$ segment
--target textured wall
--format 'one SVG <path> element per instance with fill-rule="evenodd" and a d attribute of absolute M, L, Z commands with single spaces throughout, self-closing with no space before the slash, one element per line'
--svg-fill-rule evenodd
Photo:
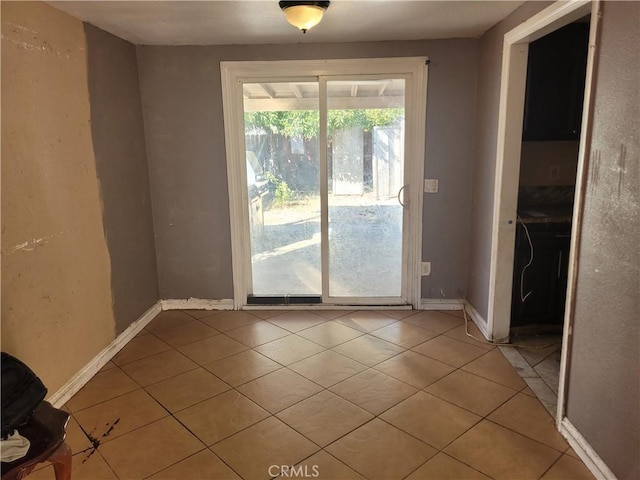
<path fill-rule="evenodd" d="M 91 113 L 91 128 L 96 167 L 102 200 L 104 229 L 111 260 L 111 284 L 113 295 L 113 305 L 116 322 L 116 333 L 121 333 L 159 299 L 150 192 L 135 46 L 95 27 L 85 24 L 88 60 L 88 79 Z"/>
<path fill-rule="evenodd" d="M 91 136 L 89 94 L 87 87 L 87 52 L 82 22 L 43 3 L 27 2 L 2 2 L 2 349 L 21 358 L 43 379 L 50 393 L 54 392 L 113 340 L 115 327 L 110 284 L 110 262 L 103 229 L 100 199 Z"/>
<path fill-rule="evenodd" d="M 486 319 L 488 310 L 489 283 L 495 179 L 495 166 L 497 151 L 497 135 L 502 59 L 502 53 L 504 34 L 548 6 L 552 2 L 527 2 L 480 38 L 477 107 L 475 142 L 475 155 L 473 165 L 473 186 L 469 244 L 470 249 L 467 298 L 473 305 L 481 316 Z"/>
<path fill-rule="evenodd" d="M 469 217 L 477 66 L 477 40 L 457 40 L 310 45 L 199 47 L 138 47 L 138 55 L 155 225 L 160 293 L 161 298 L 231 298 L 233 294 L 228 197 L 220 72 L 219 61 L 382 57 L 426 55 L 430 56 L 426 136 L 425 175 L 440 179 L 440 194 L 425 196 L 423 258 L 432 261 L 432 276 L 423 278 L 422 297 L 457 298 L 466 288 L 468 264 Z"/>
<path fill-rule="evenodd" d="M 595 80 L 594 118 L 588 168 L 588 185 L 586 193 L 579 256 L 579 264 L 568 388 L 567 416 L 619 479 L 636 479 L 640 477 L 639 459 L 640 455 L 640 254 L 640 2 L 603 2 L 600 37 Z"/>

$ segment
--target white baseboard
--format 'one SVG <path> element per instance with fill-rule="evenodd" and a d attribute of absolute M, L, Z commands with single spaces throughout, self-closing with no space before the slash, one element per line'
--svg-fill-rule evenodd
<path fill-rule="evenodd" d="M 421 298 L 419 304 L 420 310 L 463 310 L 465 303 L 463 299 L 443 299 Z"/>
<path fill-rule="evenodd" d="M 485 339 L 490 340 L 492 336 L 488 330 L 488 323 L 467 300 L 464 307 L 466 312 L 485 338 Z"/>
<path fill-rule="evenodd" d="M 567 417 L 564 417 L 560 425 L 560 432 L 565 438 L 591 472 L 597 479 L 612 480 L 616 480 L 616 477 L 601 458 L 595 451 L 578 430 L 572 424 Z"/>
<path fill-rule="evenodd" d="M 192 298 L 186 299 L 171 299 L 161 300 L 160 303 L 163 310 L 187 310 L 191 309 L 206 310 L 234 310 L 234 303 L 233 299 L 224 299 L 218 300 Z"/>
<path fill-rule="evenodd" d="M 119 335 L 106 347 L 88 363 L 62 387 L 47 399 L 54 407 L 58 408 L 63 405 L 74 395 L 108 362 L 157 315 L 161 312 L 161 304 L 158 302 L 149 309 L 137 320 L 132 323 L 126 330 Z"/>

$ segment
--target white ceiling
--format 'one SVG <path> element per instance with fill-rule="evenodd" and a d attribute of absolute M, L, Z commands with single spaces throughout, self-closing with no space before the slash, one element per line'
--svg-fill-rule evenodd
<path fill-rule="evenodd" d="M 49 1 L 53 6 L 133 43 L 145 45 L 209 45 L 317 43 L 478 37 L 518 7 L 523 1 L 494 1 L 476 0 L 472 1 L 398 0 L 333 0 L 321 23 L 304 35 L 286 22 L 276 0 L 169 1 L 86 1 Z"/>

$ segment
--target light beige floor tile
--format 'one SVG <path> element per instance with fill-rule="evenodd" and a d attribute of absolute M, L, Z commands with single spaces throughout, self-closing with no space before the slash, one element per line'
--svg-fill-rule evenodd
<path fill-rule="evenodd" d="M 208 448 L 197 453 L 149 477 L 149 480 L 230 480 L 241 479 L 229 467 L 212 452 Z"/>
<path fill-rule="evenodd" d="M 219 379 L 208 371 L 202 368 L 198 368 L 170 378 L 147 387 L 147 391 L 162 405 L 171 412 L 176 412 L 219 394 L 230 389 L 230 386 Z"/>
<path fill-rule="evenodd" d="M 296 467 L 302 467 L 303 471 L 297 470 L 294 472 L 288 472 L 287 476 L 282 475 L 277 478 L 298 478 L 302 477 L 315 478 L 318 480 L 366 480 L 362 476 L 346 465 L 324 451 L 319 452 L 299 463 Z"/>
<path fill-rule="evenodd" d="M 246 346 L 225 335 L 217 335 L 192 343 L 178 347 L 179 351 L 200 365 L 205 365 L 226 357 L 233 355 L 242 351 L 247 350 Z"/>
<path fill-rule="evenodd" d="M 297 332 L 317 325 L 326 321 L 327 319 L 318 314 L 306 311 L 289 311 L 289 312 L 269 318 L 268 321 L 291 332 Z"/>
<path fill-rule="evenodd" d="M 207 445 L 211 445 L 269 416 L 266 411 L 236 391 L 231 390 L 174 414 L 176 418 Z"/>
<path fill-rule="evenodd" d="M 562 454 L 557 451 L 486 420 L 483 420 L 446 448 L 444 452 L 489 476 L 497 480 L 502 479 L 538 479 Z"/>
<path fill-rule="evenodd" d="M 75 413 L 75 418 L 89 436 L 102 444 L 113 440 L 135 429 L 153 422 L 168 415 L 167 411 L 142 389 L 140 389 L 96 405 Z"/>
<path fill-rule="evenodd" d="M 460 367 L 480 356 L 486 353 L 486 350 L 451 338 L 443 335 L 441 335 L 433 339 L 425 342 L 413 348 L 412 350 L 419 353 L 430 357 L 455 367 Z"/>
<path fill-rule="evenodd" d="M 250 347 L 254 347 L 286 336 L 290 335 L 290 332 L 266 321 L 260 321 L 235 329 L 227 331 L 226 334 L 230 337 Z"/>
<path fill-rule="evenodd" d="M 147 386 L 158 382 L 187 371 L 197 368 L 197 364 L 174 349 L 123 365 L 121 368 L 141 386 Z"/>
<path fill-rule="evenodd" d="M 310 381 L 302 376 L 288 369 L 283 368 L 237 387 L 239 391 L 270 412 L 275 413 L 280 411 L 322 390 L 322 387 Z"/>
<path fill-rule="evenodd" d="M 164 329 L 156 332 L 155 335 L 171 346 L 175 347 L 195 342 L 199 340 L 219 334 L 218 331 L 197 320 L 194 320 L 177 326 Z"/>
<path fill-rule="evenodd" d="M 569 446 L 567 450 L 563 453 L 566 455 L 568 455 L 576 459 L 580 460 L 580 458 L 573 448 Z"/>
<path fill-rule="evenodd" d="M 370 480 L 383 479 L 399 479 L 405 477 L 437 452 L 431 447 L 383 421 L 375 419 L 328 446 L 325 450 Z"/>
<path fill-rule="evenodd" d="M 372 419 L 373 415 L 336 395 L 327 391 L 323 391 L 284 410 L 277 414 L 278 418 L 317 444 L 323 447 Z"/>
<path fill-rule="evenodd" d="M 397 322 L 374 331 L 370 334 L 405 348 L 411 348 L 438 335 L 437 333 L 403 322 Z"/>
<path fill-rule="evenodd" d="M 483 377 L 513 389 L 521 390 L 526 384 L 497 348 L 463 366 L 462 369 L 466 371 Z"/>
<path fill-rule="evenodd" d="M 112 362 L 114 361 L 108 361 L 99 371 L 99 372 L 103 372 L 117 367 L 115 363 Z M 135 336 L 134 338 L 136 338 Z"/>
<path fill-rule="evenodd" d="M 470 412 L 438 398 L 425 392 L 419 392 L 383 413 L 380 417 L 384 420 L 438 449 L 442 449 L 482 419 L 482 418 Z"/>
<path fill-rule="evenodd" d="M 291 335 L 286 337 L 255 347 L 255 351 L 260 353 L 283 365 L 288 365 L 296 362 L 325 350 L 325 348 L 317 344 L 296 335 Z"/>
<path fill-rule="evenodd" d="M 458 370 L 425 388 L 425 391 L 484 417 L 501 405 L 518 392 L 486 379 L 460 370 Z"/>
<path fill-rule="evenodd" d="M 409 385 L 380 372 L 370 369 L 356 375 L 330 388 L 330 390 L 375 415 L 379 414 L 408 397 L 416 393 L 417 389 Z"/>
<path fill-rule="evenodd" d="M 75 454 L 92 448 L 91 442 L 87 436 L 82 430 L 78 423 L 73 416 L 71 416 L 65 430 L 66 434 L 65 440 L 71 449 L 73 454 Z"/>
<path fill-rule="evenodd" d="M 428 461 L 409 476 L 406 480 L 490 480 L 490 478 L 455 459 L 443 453 L 439 453 Z"/>
<path fill-rule="evenodd" d="M 71 478 L 74 480 L 118 480 L 118 478 L 97 450 L 92 452 L 79 453 L 73 456 Z M 36 470 L 28 476 L 28 480 L 55 480 L 55 473 L 52 465 L 48 463 L 48 466 Z"/>
<path fill-rule="evenodd" d="M 120 479 L 134 480 L 147 477 L 203 449 L 203 444 L 177 421 L 173 417 L 169 416 L 133 431 L 119 438 L 100 446 L 100 452 Z"/>
<path fill-rule="evenodd" d="M 438 311 L 422 311 L 402 320 L 404 322 L 439 333 L 444 333 L 462 324 L 464 320 Z"/>
<path fill-rule="evenodd" d="M 535 398 L 519 393 L 489 415 L 487 418 L 492 421 L 562 452 L 569 446 L 556 429 L 554 420 L 541 403 Z"/>
<path fill-rule="evenodd" d="M 464 314 L 462 308 L 461 308 L 457 310 L 443 310 L 440 312 L 459 318 L 464 319 Z"/>
<path fill-rule="evenodd" d="M 451 366 L 411 351 L 407 351 L 375 366 L 375 369 L 413 386 L 417 388 L 423 388 L 445 376 L 452 372 L 455 368 Z"/>
<path fill-rule="evenodd" d="M 236 387 L 242 384 L 272 372 L 281 368 L 280 364 L 252 350 L 247 350 L 204 366 L 208 370 L 230 385 Z"/>
<path fill-rule="evenodd" d="M 368 368 L 364 365 L 332 351 L 325 351 L 290 365 L 289 368 L 318 384 L 326 388 L 342 381 Z"/>
<path fill-rule="evenodd" d="M 146 357 L 172 349 L 172 347 L 154 335 L 149 334 L 141 337 L 134 337 L 113 359 L 113 363 L 121 366 Z"/>
<path fill-rule="evenodd" d="M 183 312 L 189 315 L 195 319 L 196 319 L 200 320 L 209 317 L 222 312 L 220 310 L 216 310 L 194 309 L 190 309 L 188 310 L 183 310 Z"/>
<path fill-rule="evenodd" d="M 488 350 L 492 350 L 496 348 L 496 346 L 490 343 L 484 336 L 473 322 L 469 320 L 467 325 L 467 329 L 465 331 L 465 325 L 463 324 L 453 329 L 446 332 L 445 336 Z M 473 337 L 467 336 L 467 330 L 471 336 Z"/>
<path fill-rule="evenodd" d="M 419 312 L 418 310 L 403 309 L 399 310 L 380 310 L 377 312 L 390 317 L 399 320 L 406 318 Z"/>
<path fill-rule="evenodd" d="M 167 310 L 159 313 L 145 328 L 152 333 L 168 328 L 183 324 L 192 321 L 192 317 L 181 311 L 177 310 Z"/>
<path fill-rule="evenodd" d="M 298 335 L 321 345 L 327 348 L 333 347 L 345 342 L 363 335 L 361 331 L 348 327 L 334 321 L 329 321 L 304 330 L 300 331 Z"/>
<path fill-rule="evenodd" d="M 203 318 L 201 321 L 219 331 L 224 332 L 234 329 L 259 321 L 260 318 L 246 311 L 222 311 L 213 316 Z"/>
<path fill-rule="evenodd" d="M 317 310 L 319 311 L 314 311 L 314 313 L 328 320 L 333 320 L 354 312 L 349 310 Z"/>
<path fill-rule="evenodd" d="M 527 385 L 526 387 L 521 390 L 521 394 L 522 393 L 535 398 L 536 396 L 532 389 Z"/>
<path fill-rule="evenodd" d="M 275 316 L 280 315 L 287 312 L 286 310 L 250 310 L 250 313 L 255 316 L 259 317 L 261 319 L 265 320 Z"/>
<path fill-rule="evenodd" d="M 286 465 L 294 465 L 319 450 L 319 448 L 303 436 L 274 417 L 271 417 L 254 425 L 213 446 L 212 450 L 223 460 L 244 478 L 249 479 L 266 479 L 281 473 L 277 466 Z"/>
<path fill-rule="evenodd" d="M 336 319 L 336 321 L 346 326 L 360 331 L 366 333 L 379 329 L 396 322 L 397 320 L 381 313 L 370 311 L 357 311 Z"/>
<path fill-rule="evenodd" d="M 591 480 L 595 478 L 582 461 L 567 455 L 563 455 L 558 460 L 542 477 L 541 480 Z"/>
<path fill-rule="evenodd" d="M 392 357 L 404 351 L 403 348 L 379 338 L 369 335 L 364 335 L 355 339 L 334 347 L 333 350 L 352 359 L 371 367 Z"/>
<path fill-rule="evenodd" d="M 80 410 L 123 394 L 130 392 L 140 387 L 125 373 L 120 368 L 115 368 L 97 374 L 77 393 L 65 404 L 73 412 Z"/>

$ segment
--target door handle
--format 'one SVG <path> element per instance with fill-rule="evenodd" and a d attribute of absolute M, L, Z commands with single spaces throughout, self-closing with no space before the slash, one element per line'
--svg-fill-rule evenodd
<path fill-rule="evenodd" d="M 409 203 L 410 203 L 408 200 L 404 202 L 404 193 L 405 189 L 408 189 L 408 185 L 406 184 L 399 189 L 397 196 L 398 201 L 400 205 L 404 208 L 408 207 Z"/>

